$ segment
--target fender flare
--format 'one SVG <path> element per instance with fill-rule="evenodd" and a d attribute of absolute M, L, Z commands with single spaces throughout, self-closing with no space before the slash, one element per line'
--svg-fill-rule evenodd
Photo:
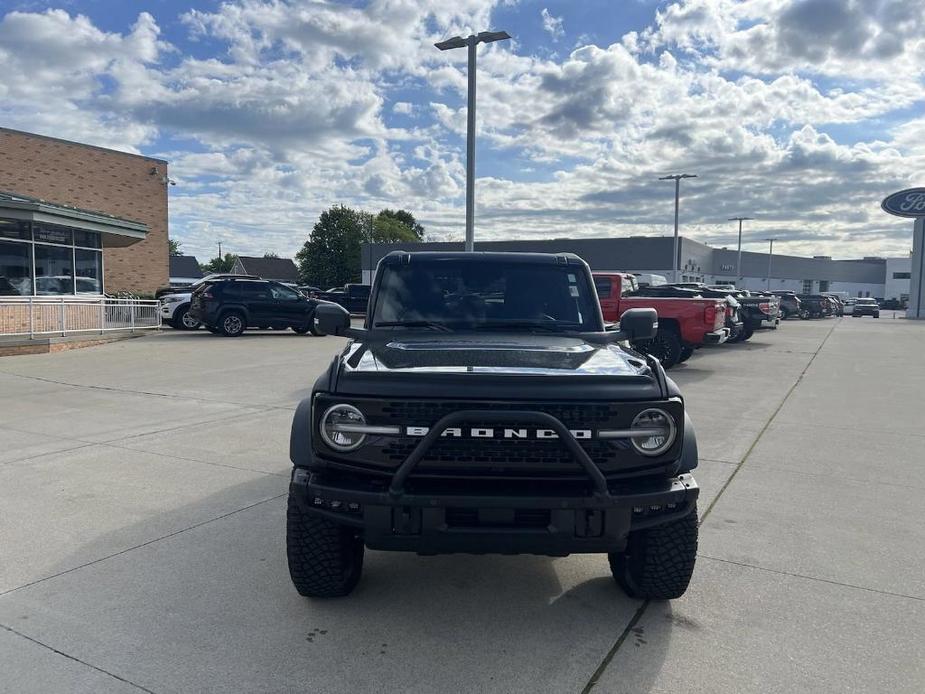
<path fill-rule="evenodd" d="M 693 424 L 686 410 L 684 416 L 684 427 L 682 445 L 682 449 L 680 459 L 679 474 L 689 472 L 698 466 L 698 449 L 695 431 Z"/>
<path fill-rule="evenodd" d="M 301 401 L 295 411 L 291 427 L 289 457 L 295 467 L 310 467 L 312 463 L 312 431 L 313 427 L 312 414 L 312 407 L 313 397 L 309 396 Z"/>

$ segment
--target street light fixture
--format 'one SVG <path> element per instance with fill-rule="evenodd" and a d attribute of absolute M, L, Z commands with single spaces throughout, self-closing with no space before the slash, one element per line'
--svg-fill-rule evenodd
<path fill-rule="evenodd" d="M 768 270 L 767 273 L 767 288 L 769 292 L 771 288 L 771 273 L 773 250 L 773 245 L 776 238 L 769 238 L 767 239 L 763 239 L 769 242 Z"/>
<path fill-rule="evenodd" d="M 442 51 L 465 47 L 468 47 L 468 83 L 467 106 L 467 143 L 466 166 L 466 230 L 465 249 L 468 253 L 474 250 L 474 194 L 476 103 L 476 48 L 479 43 L 488 43 L 512 38 L 504 31 L 486 31 L 463 38 L 458 36 L 436 43 L 435 46 Z"/>
<path fill-rule="evenodd" d="M 744 279 L 741 267 L 742 253 L 742 227 L 743 221 L 750 221 L 755 218 L 743 217 L 732 217 L 727 221 L 738 221 L 738 248 L 736 269 L 738 280 L 742 280 Z M 741 289 L 742 287 L 737 286 L 737 289 Z"/>
<path fill-rule="evenodd" d="M 673 261 L 672 265 L 673 275 L 673 283 L 678 283 L 679 261 L 679 200 L 680 180 L 688 178 L 696 178 L 697 175 L 687 174 L 676 174 L 660 177 L 659 180 L 675 180 L 675 204 L 674 227 Z"/>

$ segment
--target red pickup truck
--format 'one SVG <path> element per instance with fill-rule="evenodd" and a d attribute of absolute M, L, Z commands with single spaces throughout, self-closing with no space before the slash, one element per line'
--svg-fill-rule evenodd
<path fill-rule="evenodd" d="M 607 273 L 595 272 L 593 276 L 605 322 L 618 322 L 623 313 L 632 308 L 655 308 L 658 314 L 658 330 L 655 338 L 648 343 L 640 346 L 659 360 L 665 368 L 686 360 L 696 348 L 706 344 L 721 344 L 728 338 L 728 328 L 724 327 L 727 307 L 724 299 L 680 298 L 664 298 L 632 295 L 638 288 L 635 277 L 626 273 Z"/>

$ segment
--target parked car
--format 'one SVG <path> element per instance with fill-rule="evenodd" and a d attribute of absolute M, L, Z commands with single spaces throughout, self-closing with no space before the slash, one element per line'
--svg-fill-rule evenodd
<path fill-rule="evenodd" d="M 798 294 L 801 304 L 801 309 L 800 318 L 804 319 L 819 318 L 825 317 L 831 310 L 828 302 L 824 296 L 811 294 Z"/>
<path fill-rule="evenodd" d="M 835 305 L 836 316 L 841 317 L 844 315 L 844 305 L 843 300 L 841 297 L 833 295 L 829 297 L 834 301 Z"/>
<path fill-rule="evenodd" d="M 720 298 L 726 302 L 726 311 L 725 326 L 729 331 L 727 342 L 733 343 L 746 339 L 751 336 L 751 331 L 746 338 L 744 332 L 745 325 L 743 308 L 733 293 L 727 291 L 708 289 L 696 289 L 665 284 L 667 285 L 644 287 L 640 286 L 638 290 L 632 293 L 632 296 L 666 297 L 685 298 Z M 686 361 L 683 354 L 680 362 Z"/>
<path fill-rule="evenodd" d="M 225 278 L 243 278 L 260 279 L 254 275 L 237 275 L 229 273 L 213 273 L 197 280 L 189 285 L 186 289 L 172 293 L 168 292 L 157 297 L 161 301 L 159 310 L 161 314 L 162 323 L 179 330 L 194 330 L 200 328 L 200 322 L 189 314 L 189 310 L 192 293 L 197 288 L 205 284 Z"/>
<path fill-rule="evenodd" d="M 289 328 L 299 334 L 321 335 L 314 324 L 315 310 L 320 302 L 278 282 L 256 279 L 243 279 L 236 277 L 204 283 L 193 292 L 189 312 L 192 317 L 202 323 L 210 332 L 230 337 L 240 336 L 249 327 L 282 329 Z"/>
<path fill-rule="evenodd" d="M 800 317 L 802 303 L 798 296 L 793 291 L 772 291 L 771 293 L 780 299 L 779 315 L 781 320 L 785 320 L 794 317 Z"/>
<path fill-rule="evenodd" d="M 686 591 L 697 559 L 697 485 L 690 472 L 697 463 L 696 438 L 680 392 L 654 358 L 641 356 L 629 346 L 654 336 L 657 317 L 651 308 L 625 311 L 618 332 L 604 326 L 587 264 L 573 254 L 465 253 L 391 253 L 380 260 L 374 286 L 373 312 L 362 329 L 352 327 L 350 315 L 340 306 L 318 306 L 318 321 L 325 332 L 354 339 L 323 372 L 294 414 L 289 449 L 292 462 L 285 535 L 289 572 L 296 590 L 303 596 L 330 598 L 349 595 L 361 579 L 365 549 L 440 554 L 445 552 L 564 555 L 571 553 L 606 553 L 613 580 L 635 599 L 675 599 Z"/>
<path fill-rule="evenodd" d="M 635 296 L 638 286 L 633 275 L 625 273 L 594 273 L 593 277 L 605 321 L 616 323 L 626 311 L 632 308 L 655 308 L 658 314 L 658 329 L 654 339 L 639 343 L 638 348 L 656 357 L 666 369 L 692 356 L 693 350 L 705 344 L 720 344 L 728 340 L 729 330 L 725 327 L 726 315 L 726 302 L 721 299 L 657 297 Z"/>
<path fill-rule="evenodd" d="M 313 294 L 313 298 L 338 304 L 347 309 L 350 313 L 359 314 L 366 314 L 370 295 L 370 286 L 361 284 L 347 284 L 342 288 L 331 288 L 324 292 L 317 292 Z"/>
<path fill-rule="evenodd" d="M 867 315 L 878 319 L 880 315 L 880 307 L 876 300 L 872 298 L 857 298 L 855 301 L 852 313 L 853 316 L 860 317 Z"/>

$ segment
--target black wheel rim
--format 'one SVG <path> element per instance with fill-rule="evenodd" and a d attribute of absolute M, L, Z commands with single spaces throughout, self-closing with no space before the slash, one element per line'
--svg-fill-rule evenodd
<path fill-rule="evenodd" d="M 223 322 L 223 326 L 226 332 L 233 334 L 239 333 L 243 328 L 243 324 L 240 318 L 236 315 L 226 316 Z"/>

